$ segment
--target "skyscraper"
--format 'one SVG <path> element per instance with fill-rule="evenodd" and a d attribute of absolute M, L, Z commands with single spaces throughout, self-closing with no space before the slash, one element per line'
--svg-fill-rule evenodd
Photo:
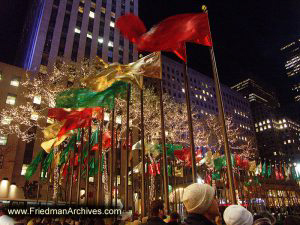
<path fill-rule="evenodd" d="M 291 158 L 291 159 L 299 157 L 300 149 L 299 145 L 300 143 L 300 124 L 292 120 L 279 112 L 280 105 L 274 93 L 262 87 L 255 81 L 251 79 L 247 79 L 231 87 L 235 90 L 241 93 L 249 100 L 255 127 L 258 150 L 262 158 Z"/>
<path fill-rule="evenodd" d="M 284 46 L 280 49 L 284 58 L 284 65 L 286 73 L 289 79 L 293 94 L 294 100 L 300 104 L 300 39 L 299 39 Z"/>
<path fill-rule="evenodd" d="M 46 68 L 51 68 L 59 57 L 66 61 L 76 61 L 85 58 L 94 58 L 96 55 L 108 62 L 115 62 L 126 63 L 134 61 L 139 56 L 132 43 L 125 39 L 120 34 L 115 28 L 115 22 L 117 18 L 126 13 L 131 13 L 138 14 L 138 0 L 41 0 L 43 1 L 35 0 L 28 14 L 27 21 L 24 30 L 21 55 L 20 63 L 23 68 L 33 71 L 45 71 Z"/>

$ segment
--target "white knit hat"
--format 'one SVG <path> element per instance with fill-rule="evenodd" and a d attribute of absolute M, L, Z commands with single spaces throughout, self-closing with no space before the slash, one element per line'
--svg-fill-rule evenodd
<path fill-rule="evenodd" d="M 211 205 L 215 192 L 214 188 L 207 184 L 203 184 L 193 183 L 184 189 L 183 198 L 183 202 L 185 206 L 188 213 L 196 213 L 200 214 L 206 212 L 206 211 Z"/>
<path fill-rule="evenodd" d="M 253 223 L 253 217 L 251 213 L 245 208 L 239 205 L 231 205 L 225 209 L 223 217 L 226 224 L 227 225 L 252 225 Z"/>

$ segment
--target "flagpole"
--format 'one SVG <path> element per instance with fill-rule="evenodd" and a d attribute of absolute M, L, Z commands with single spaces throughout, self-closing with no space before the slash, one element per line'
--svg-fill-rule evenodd
<path fill-rule="evenodd" d="M 71 157 L 70 162 L 72 162 L 71 173 L 69 191 L 69 204 L 73 203 L 72 202 L 72 199 L 73 185 L 74 168 L 75 160 L 75 151 L 76 153 L 77 146 L 76 141 L 77 143 L 77 139 L 76 137 L 74 146 L 73 155 L 71 151 L 71 153 L 72 159 Z"/>
<path fill-rule="evenodd" d="M 78 170 L 78 176 L 77 181 L 78 179 L 77 188 L 77 205 L 79 205 L 80 199 L 80 193 L 81 179 L 81 175 L 82 159 L 82 155 L 84 144 L 84 128 L 82 128 L 81 135 L 81 144 L 78 156 L 79 161 Z"/>
<path fill-rule="evenodd" d="M 227 166 L 227 170 L 229 185 L 231 197 L 231 203 L 233 204 L 237 204 L 237 199 L 236 199 L 234 183 L 233 178 L 233 173 L 231 159 L 231 152 L 229 146 L 228 138 L 227 133 L 227 129 L 225 120 L 224 107 L 222 99 L 221 89 L 219 80 L 217 67 L 216 62 L 213 45 L 209 48 L 212 67 L 213 76 L 215 84 L 216 92 L 217 104 L 218 102 L 219 117 L 221 124 L 221 129 L 224 140 L 224 145 L 226 160 Z M 211 36 L 210 25 L 208 19 L 209 32 L 211 38 Z M 208 14 L 208 12 L 206 9 L 206 13 Z"/>
<path fill-rule="evenodd" d="M 113 108 L 111 112 L 111 118 L 112 116 L 111 123 L 111 148 L 109 156 L 109 165 L 110 170 L 109 175 L 110 173 L 109 180 L 109 189 L 110 197 L 109 202 L 111 207 L 112 205 L 112 198 L 113 178 L 113 160 L 114 142 L 114 131 L 115 113 L 115 108 Z"/>
<path fill-rule="evenodd" d="M 49 188 L 50 184 L 51 170 L 52 165 L 50 163 L 50 167 L 48 168 L 47 175 L 47 192 L 46 201 L 46 205 L 47 205 L 49 198 Z"/>
<path fill-rule="evenodd" d="M 118 188 L 117 175 L 117 159 L 118 143 L 118 125 L 116 122 L 116 138 L 115 136 L 116 141 L 116 145 L 114 153 L 114 185 L 115 191 L 114 189 L 115 196 L 114 203 L 114 207 L 117 207 L 117 196 L 118 198 L 117 193 Z M 120 135 L 121 137 L 121 132 Z"/>
<path fill-rule="evenodd" d="M 129 210 L 128 209 L 128 171 L 128 167 L 129 161 L 128 163 L 129 145 L 129 125 L 130 127 L 129 120 L 129 116 L 130 102 L 130 98 L 131 86 L 132 85 L 128 84 L 127 97 L 127 102 L 126 119 L 126 152 L 125 169 L 125 211 Z"/>
<path fill-rule="evenodd" d="M 36 203 L 40 202 L 39 201 L 39 197 L 40 193 L 41 186 L 40 188 L 41 184 L 40 185 L 41 181 L 41 177 L 42 169 L 42 165 L 44 161 L 44 159 L 43 159 L 41 164 L 40 165 L 39 177 L 38 188 L 37 192 Z"/>
<path fill-rule="evenodd" d="M 103 134 L 104 116 L 104 109 L 102 112 L 102 116 L 101 121 L 99 125 L 99 128 L 100 130 L 98 134 L 98 166 L 97 183 L 97 196 L 96 198 L 97 206 L 99 206 L 101 202 L 100 197 L 101 197 L 100 194 L 102 190 L 102 175 L 101 171 L 102 167 L 102 140 Z"/>
<path fill-rule="evenodd" d="M 85 200 L 86 205 L 88 205 L 89 191 L 89 165 L 90 157 L 90 153 L 91 143 L 90 145 L 91 139 L 91 123 L 90 126 L 88 128 L 88 144 L 87 155 L 87 159 L 86 176 L 85 192 L 86 200 L 85 198 L 86 202 Z"/>
<path fill-rule="evenodd" d="M 142 159 L 142 178 L 141 183 L 142 181 L 141 188 L 142 188 L 141 193 L 142 191 L 141 198 L 141 214 L 143 218 L 145 215 L 145 178 L 145 152 L 144 135 L 144 110 L 143 103 L 144 105 L 143 96 L 143 89 L 141 89 L 140 92 L 141 111 L 141 141 Z"/>
<path fill-rule="evenodd" d="M 190 94 L 190 86 L 188 76 L 188 69 L 187 64 L 184 60 L 183 67 L 183 72 L 185 89 L 185 93 L 187 108 L 188 119 L 189 135 L 190 147 L 192 166 L 192 177 L 193 183 L 196 183 L 197 179 L 197 172 L 196 168 L 195 151 L 194 138 L 193 131 L 193 124 L 191 111 Z M 186 52 L 186 45 L 184 42 L 184 48 Z"/>
<path fill-rule="evenodd" d="M 169 212 L 169 206 L 168 181 L 167 162 L 167 158 L 165 142 L 165 123 L 164 118 L 163 99 L 163 92 L 162 94 L 163 87 L 162 80 L 159 80 L 159 86 L 160 108 L 161 126 L 161 130 L 162 148 L 163 168 L 164 184 L 164 197 L 165 207 L 167 211 L 168 214 Z"/>

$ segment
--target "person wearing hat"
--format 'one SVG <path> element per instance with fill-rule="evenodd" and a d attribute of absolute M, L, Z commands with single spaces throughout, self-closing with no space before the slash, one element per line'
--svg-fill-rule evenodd
<path fill-rule="evenodd" d="M 183 202 L 186 209 L 188 213 L 188 215 L 185 221 L 186 225 L 214 225 L 213 221 L 220 215 L 217 199 L 215 197 L 215 192 L 214 188 L 207 184 L 203 184 L 193 183 L 184 189 L 183 194 Z"/>
<path fill-rule="evenodd" d="M 253 217 L 251 213 L 245 208 L 239 205 L 232 205 L 228 207 L 227 207 L 224 212 L 223 217 L 226 224 L 227 225 L 252 225 L 253 223 Z"/>
<path fill-rule="evenodd" d="M 162 200 L 155 200 L 151 202 L 151 207 L 150 214 L 151 212 L 151 217 L 149 218 L 148 219 L 146 224 L 149 225 L 162 225 L 166 224 L 163 220 L 165 212 L 164 209 L 164 205 Z"/>
<path fill-rule="evenodd" d="M 6 210 L 3 205 L 0 205 L 0 225 L 11 225 L 15 224 L 15 223 L 14 219 L 10 217 L 6 214 Z"/>

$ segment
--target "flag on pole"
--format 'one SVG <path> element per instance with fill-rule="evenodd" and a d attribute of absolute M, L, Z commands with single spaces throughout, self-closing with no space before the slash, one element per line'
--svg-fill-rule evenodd
<path fill-rule="evenodd" d="M 262 176 L 265 177 L 266 175 L 266 160 L 263 164 L 262 169 Z"/>
<path fill-rule="evenodd" d="M 136 61 L 126 65 L 124 65 L 117 63 L 110 64 L 106 64 L 105 69 L 101 70 L 97 75 L 89 76 L 81 80 L 81 84 L 86 87 L 94 91 L 101 92 L 112 86 L 115 82 L 120 81 L 136 84 L 141 90 L 143 87 L 143 76 L 154 78 L 158 78 L 161 79 L 161 56 L 160 52 L 154 52 Z"/>
<path fill-rule="evenodd" d="M 145 32 L 146 29 L 142 21 L 136 16 L 132 14 L 128 14 L 120 17 L 116 23 L 116 27 L 131 41 L 136 44 L 139 51 L 148 51 L 152 52 L 159 51 L 172 51 L 183 60 L 186 61 L 184 42 L 192 42 L 203 45 L 212 46 L 212 42 L 211 39 L 207 13 L 199 13 L 197 14 L 181 14 L 169 17 L 150 29 L 148 32 Z"/>
<path fill-rule="evenodd" d="M 127 83 L 121 82 L 120 81 L 113 84 L 109 88 L 104 91 L 100 92 L 96 92 L 85 88 L 79 89 L 73 89 L 61 92 L 57 95 L 56 100 L 56 108 L 86 108 L 99 107 L 103 107 L 111 109 L 114 107 L 114 101 L 115 97 L 119 96 L 124 97 L 127 91 Z"/>
<path fill-rule="evenodd" d="M 268 167 L 267 173 L 267 177 L 270 178 L 272 173 L 272 166 L 271 161 Z"/>

